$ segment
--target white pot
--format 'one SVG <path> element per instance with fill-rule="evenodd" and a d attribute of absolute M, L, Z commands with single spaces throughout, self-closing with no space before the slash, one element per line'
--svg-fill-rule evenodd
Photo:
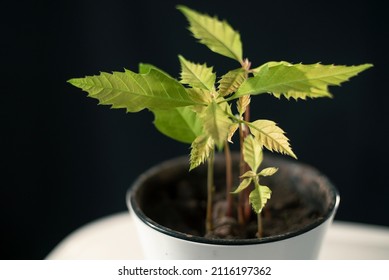
<path fill-rule="evenodd" d="M 230 239 L 207 239 L 203 237 L 191 235 L 168 228 L 157 223 L 146 215 L 143 200 L 150 194 L 155 194 L 153 190 L 157 189 L 160 181 L 164 185 L 175 177 L 186 176 L 188 168 L 186 157 L 171 160 L 163 163 L 149 170 L 140 176 L 128 191 L 127 196 L 127 203 L 137 230 L 145 259 L 152 259 L 317 259 L 324 236 L 334 217 L 340 201 L 339 195 L 336 189 L 327 178 L 309 166 L 275 157 L 265 156 L 265 165 L 279 167 L 278 180 L 289 178 L 287 184 L 300 191 L 307 190 L 307 194 L 303 193 L 303 199 L 319 207 L 323 212 L 322 217 L 303 227 L 289 232 L 263 238 L 241 239 L 234 240 Z M 204 175 L 205 169 L 200 167 L 197 173 Z M 219 157 L 216 161 L 223 165 L 223 159 Z M 214 169 L 217 174 L 218 169 L 223 170 L 224 167 Z"/>

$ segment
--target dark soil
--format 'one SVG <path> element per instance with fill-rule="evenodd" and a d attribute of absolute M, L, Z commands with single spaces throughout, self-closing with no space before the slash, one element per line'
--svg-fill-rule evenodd
<path fill-rule="evenodd" d="M 175 180 L 171 179 L 167 172 L 150 182 L 150 189 L 143 204 L 148 206 L 143 209 L 144 213 L 154 221 L 166 227 L 186 234 L 216 238 L 239 239 L 256 238 L 257 226 L 256 214 L 252 214 L 252 220 L 245 226 L 239 225 L 236 218 L 225 216 L 225 185 L 223 176 L 218 176 L 218 170 L 216 170 L 214 214 L 214 229 L 211 233 L 205 234 L 206 179 L 202 169 L 191 171 L 190 177 L 174 175 Z M 323 217 L 325 205 L 329 195 L 322 190 L 323 178 L 318 175 L 315 170 L 292 166 L 292 170 L 287 166 L 275 161 L 274 166 L 281 167 L 275 176 L 267 178 L 261 183 L 269 186 L 272 191 L 272 196 L 262 213 L 263 221 L 263 237 L 277 235 L 295 231 Z M 301 189 L 308 189 L 308 194 L 300 195 Z M 220 174 L 224 173 L 224 167 L 220 168 Z M 273 166 L 273 162 L 269 162 L 267 166 Z M 166 181 L 163 185 L 160 181 Z"/>
<path fill-rule="evenodd" d="M 255 238 L 257 230 L 257 219 L 255 214 L 252 214 L 252 220 L 245 226 L 239 225 L 235 217 L 227 217 L 225 214 L 225 196 L 220 193 L 215 195 L 216 199 L 214 206 L 213 217 L 214 230 L 205 235 L 205 208 L 206 202 L 204 198 L 200 200 L 192 196 L 189 186 L 178 186 L 178 192 L 173 197 L 167 196 L 161 196 L 159 200 L 154 205 L 154 211 L 152 211 L 151 218 L 158 223 L 174 230 L 188 234 L 213 238 L 223 238 L 234 239 Z M 321 212 L 306 204 L 294 193 L 286 190 L 281 197 L 273 192 L 273 198 L 269 200 L 262 214 L 263 228 L 263 237 L 281 234 L 293 231 L 305 226 L 321 216 Z"/>

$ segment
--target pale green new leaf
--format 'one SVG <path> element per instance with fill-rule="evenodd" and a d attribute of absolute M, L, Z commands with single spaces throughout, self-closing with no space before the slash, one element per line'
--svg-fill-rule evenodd
<path fill-rule="evenodd" d="M 242 63 L 242 45 L 239 33 L 232 28 L 226 21 L 221 21 L 216 17 L 212 17 L 206 14 L 202 14 L 187 7 L 181 5 L 176 7 L 185 15 L 190 25 L 189 29 L 196 39 L 213 51 L 220 54 L 236 60 Z"/>
<path fill-rule="evenodd" d="M 200 103 L 205 104 L 211 103 L 213 99 L 211 91 L 203 89 L 197 88 L 186 88 L 186 90 L 188 94 L 191 98 L 193 100 L 196 102 Z"/>
<path fill-rule="evenodd" d="M 370 64 L 366 64 L 355 66 L 342 66 L 315 64 L 306 65 L 302 64 L 291 64 L 283 61 L 281 62 L 271 62 L 261 66 L 254 71 L 255 76 L 247 79 L 241 86 L 233 97 L 236 98 L 243 95 L 252 94 L 270 93 L 279 98 L 282 95 L 288 98 L 300 99 L 324 97 L 331 97 L 332 95 L 328 90 L 328 86 L 339 85 L 343 82 L 347 81 L 352 77 L 373 66 Z"/>
<path fill-rule="evenodd" d="M 251 170 L 248 170 L 250 171 L 246 171 L 243 175 L 240 176 L 241 179 L 248 178 L 254 178 L 258 176 L 259 175 L 255 172 Z"/>
<path fill-rule="evenodd" d="M 150 68 L 148 73 L 142 74 L 138 74 L 128 70 L 124 72 L 113 72 L 112 74 L 103 72 L 99 75 L 93 76 L 87 76 L 84 78 L 75 78 L 68 81 L 71 84 L 87 92 L 89 97 L 95 98 L 99 100 L 99 104 L 108 105 L 112 105 L 112 108 L 124 108 L 129 112 L 137 112 L 146 108 L 153 109 L 166 109 L 197 104 L 190 97 L 183 86 L 179 82 L 154 68 Z"/>
<path fill-rule="evenodd" d="M 239 98 L 237 102 L 237 109 L 239 113 L 239 114 L 241 118 L 245 112 L 251 101 L 251 99 L 250 95 L 246 95 L 239 97 Z"/>
<path fill-rule="evenodd" d="M 155 117 L 154 124 L 159 131 L 169 137 L 178 141 L 186 143 L 191 143 L 203 132 L 201 120 L 198 117 L 191 106 L 185 107 L 179 107 L 167 110 L 153 110 L 154 115 Z"/>
<path fill-rule="evenodd" d="M 198 64 L 187 61 L 184 57 L 180 55 L 179 58 L 181 66 L 181 83 L 190 85 L 191 87 L 196 88 L 212 91 L 214 88 L 216 77 L 215 73 L 213 73 L 213 68 L 209 67 L 205 64 Z"/>
<path fill-rule="evenodd" d="M 190 161 L 190 170 L 191 170 L 197 167 L 206 161 L 209 157 L 214 148 L 214 143 L 213 138 L 205 135 L 199 135 L 193 142 L 191 146 Z"/>
<path fill-rule="evenodd" d="M 258 169 L 263 159 L 263 153 L 262 148 L 259 142 L 255 140 L 253 136 L 252 135 L 248 135 L 244 140 L 243 147 L 243 156 L 244 160 L 249 166 L 253 172 L 257 172 Z"/>
<path fill-rule="evenodd" d="M 297 159 L 296 155 L 293 152 L 290 146 L 289 139 L 285 136 L 285 132 L 272 121 L 268 120 L 258 120 L 248 124 L 250 128 L 251 133 L 255 136 L 255 138 L 260 144 L 266 148 L 271 151 L 275 151 L 280 153 L 285 154 Z"/>
<path fill-rule="evenodd" d="M 258 176 L 262 176 L 266 177 L 267 176 L 271 176 L 275 174 L 278 170 L 278 168 L 273 167 L 270 167 L 266 168 L 260 171 L 260 174 L 259 172 Z"/>
<path fill-rule="evenodd" d="M 234 123 L 234 124 L 230 126 L 230 129 L 228 135 L 228 142 L 233 143 L 232 140 L 232 138 L 237 130 L 238 130 L 239 126 L 239 123 Z"/>
<path fill-rule="evenodd" d="M 233 115 L 230 104 L 227 102 L 226 101 L 223 97 L 218 97 L 214 99 L 215 103 L 217 103 L 222 110 L 228 115 Z"/>
<path fill-rule="evenodd" d="M 256 183 L 255 186 L 254 190 L 250 193 L 249 197 L 249 201 L 252 206 L 256 214 L 262 213 L 261 212 L 267 202 L 268 198 L 269 200 L 271 196 L 271 191 L 267 186 L 263 186 Z"/>
<path fill-rule="evenodd" d="M 224 104 L 218 104 L 214 101 L 209 104 L 205 110 L 200 114 L 200 116 L 204 125 L 204 128 L 207 134 L 212 137 L 216 145 L 220 148 L 223 146 L 228 137 L 228 136 L 232 122 L 226 113 L 221 106 Z"/>
<path fill-rule="evenodd" d="M 253 179 L 251 178 L 244 178 L 240 183 L 238 187 L 232 192 L 230 193 L 235 194 L 240 193 L 242 191 L 248 187 L 249 187 Z"/>
<path fill-rule="evenodd" d="M 224 74 L 221 78 L 219 82 L 218 91 L 219 95 L 224 97 L 225 96 L 229 95 L 237 91 L 237 90 L 240 86 L 245 80 L 246 79 L 246 75 L 245 71 L 241 68 L 227 72 L 225 75 Z"/>

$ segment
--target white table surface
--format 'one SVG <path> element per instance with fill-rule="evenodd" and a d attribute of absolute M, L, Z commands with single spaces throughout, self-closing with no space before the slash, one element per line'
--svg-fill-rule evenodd
<path fill-rule="evenodd" d="M 80 228 L 71 234 L 58 244 L 50 253 L 46 259 L 67 259 L 76 260 L 87 259 L 91 260 L 108 259 L 143 259 L 141 250 L 131 217 L 129 212 L 123 212 L 96 220 Z M 389 260 L 389 228 L 379 226 L 338 221 L 334 221 L 325 239 L 319 259 L 331 259 L 336 260 L 343 259 L 347 259 L 351 260 L 360 259 L 366 260 L 371 259 L 384 259 Z"/>

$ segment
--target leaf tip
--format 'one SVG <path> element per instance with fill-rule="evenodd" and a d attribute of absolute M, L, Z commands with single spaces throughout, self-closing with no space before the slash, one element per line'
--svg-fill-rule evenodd
<path fill-rule="evenodd" d="M 374 65 L 370 63 L 367 63 L 362 65 L 364 69 L 368 69 L 374 67 Z"/>
<path fill-rule="evenodd" d="M 85 83 L 85 78 L 72 78 L 66 81 L 66 82 L 78 88 L 83 89 L 84 89 Z"/>
<path fill-rule="evenodd" d="M 187 12 L 191 11 L 191 9 L 184 5 L 177 5 L 176 8 L 178 10 L 185 15 L 187 14 Z"/>
<path fill-rule="evenodd" d="M 290 149 L 290 154 L 289 155 L 293 158 L 297 160 L 298 160 L 298 158 L 296 154 L 291 150 Z"/>
<path fill-rule="evenodd" d="M 70 78 L 72 79 L 68 79 L 66 82 L 71 84 L 75 86 L 79 83 L 79 78 Z"/>

